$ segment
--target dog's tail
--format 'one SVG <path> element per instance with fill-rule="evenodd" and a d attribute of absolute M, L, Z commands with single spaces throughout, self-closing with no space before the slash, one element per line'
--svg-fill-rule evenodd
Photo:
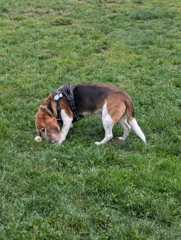
<path fill-rule="evenodd" d="M 129 122 L 129 123 L 134 132 L 138 135 L 140 139 L 146 143 L 146 138 L 144 134 L 138 124 L 135 118 L 134 118 L 130 121 Z"/>
<path fill-rule="evenodd" d="M 138 136 L 142 141 L 146 143 L 146 138 L 144 134 L 138 124 L 134 116 L 134 109 L 133 104 L 131 99 L 130 99 L 126 101 L 125 100 L 126 108 L 126 115 L 130 125 L 132 129 Z"/>

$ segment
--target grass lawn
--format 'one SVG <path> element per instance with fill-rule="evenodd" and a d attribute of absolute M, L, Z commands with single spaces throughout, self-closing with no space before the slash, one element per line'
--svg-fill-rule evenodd
<path fill-rule="evenodd" d="M 25 1 L 21 0 L 0 0 L 0 194 L 0 240 L 7 240 L 97 240 L 181 240 L 181 46 L 181 7 L 180 0 L 68 0 L 64 1 L 56 0 Z M 113 131 L 115 138 L 105 145 L 97 146 L 93 142 L 102 140 L 104 133 L 101 121 L 95 117 L 90 117 L 74 124 L 74 128 L 70 130 L 67 141 L 58 146 L 46 142 L 36 143 L 34 139 L 36 132 L 34 121 L 38 107 L 47 96 L 65 82 L 75 83 L 92 82 L 101 82 L 115 85 L 129 93 L 134 102 L 136 118 L 147 139 L 146 146 L 132 131 L 126 141 L 122 142 L 117 139 L 123 132 L 120 126 L 116 125 Z"/>

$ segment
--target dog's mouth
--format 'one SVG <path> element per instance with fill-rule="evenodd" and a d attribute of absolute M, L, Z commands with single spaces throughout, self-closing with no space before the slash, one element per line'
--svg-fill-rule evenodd
<path fill-rule="evenodd" d="M 59 142 L 59 138 L 57 142 L 57 140 L 49 140 L 48 142 L 52 144 L 58 144 Z"/>
<path fill-rule="evenodd" d="M 42 133 L 42 131 L 37 131 L 38 134 L 36 134 L 44 140 L 52 144 L 55 144 L 59 142 L 60 138 L 60 131 L 56 132 L 57 133 L 48 132 L 45 130 L 44 129 Z"/>

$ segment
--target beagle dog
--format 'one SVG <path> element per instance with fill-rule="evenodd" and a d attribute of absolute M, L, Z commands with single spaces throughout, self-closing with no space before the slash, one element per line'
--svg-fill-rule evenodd
<path fill-rule="evenodd" d="M 86 83 L 82 84 L 73 85 L 72 89 L 74 96 L 75 105 L 78 113 L 84 116 L 88 115 L 93 114 L 101 118 L 105 132 L 104 139 L 94 144 L 98 145 L 103 144 L 107 142 L 113 138 L 112 130 L 115 123 L 119 123 L 123 127 L 124 131 L 123 136 L 118 138 L 118 139 L 122 141 L 126 139 L 131 129 L 135 132 L 142 141 L 146 143 L 146 139 L 144 134 L 140 128 L 134 116 L 134 108 L 130 96 L 125 92 L 121 90 L 115 86 L 105 84 L 93 83 Z M 73 121 L 73 113 L 69 104 L 65 96 L 62 94 L 59 102 L 61 111 L 60 112 L 61 117 L 63 124 L 61 130 L 57 121 L 57 102 L 54 98 L 54 93 L 51 93 L 43 102 L 38 111 L 36 115 L 35 123 L 38 135 L 44 139 L 52 143 L 56 143 L 60 144 L 65 140 Z M 62 86 L 58 89 L 61 90 Z"/>

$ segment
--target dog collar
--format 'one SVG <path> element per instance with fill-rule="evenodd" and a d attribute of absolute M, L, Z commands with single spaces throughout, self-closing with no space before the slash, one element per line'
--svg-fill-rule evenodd
<path fill-rule="evenodd" d="M 54 99 L 57 103 L 56 109 L 57 111 L 57 121 L 59 124 L 63 124 L 63 122 L 61 116 L 60 100 L 63 96 L 64 95 L 68 101 L 68 102 L 73 114 L 73 122 L 75 122 L 80 120 L 85 117 L 79 114 L 76 107 L 74 99 L 74 95 L 73 93 L 72 86 L 71 84 L 66 82 L 64 86 L 64 87 L 59 89 L 54 92 Z"/>

